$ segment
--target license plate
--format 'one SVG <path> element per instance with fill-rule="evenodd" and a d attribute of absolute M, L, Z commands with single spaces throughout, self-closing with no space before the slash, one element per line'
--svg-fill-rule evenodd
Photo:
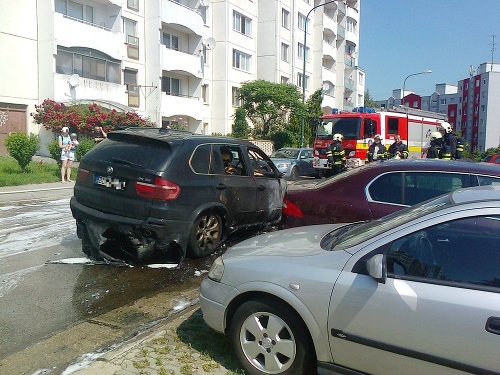
<path fill-rule="evenodd" d="M 114 177 L 108 176 L 104 176 L 96 175 L 95 177 L 94 184 L 104 186 L 109 188 L 113 188 L 117 190 L 124 190 L 126 186 L 126 182 Z"/>

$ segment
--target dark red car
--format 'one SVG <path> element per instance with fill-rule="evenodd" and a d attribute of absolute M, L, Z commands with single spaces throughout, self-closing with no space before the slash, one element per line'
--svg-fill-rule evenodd
<path fill-rule="evenodd" d="M 362 221 L 379 218 L 408 206 L 416 204 L 459 188 L 483 185 L 500 184 L 500 167 L 491 164 L 462 161 L 449 161 L 425 159 L 413 159 L 409 160 L 391 160 L 368 164 L 364 166 L 349 170 L 326 180 L 305 180 L 288 184 L 287 191 L 284 199 L 282 224 L 284 228 L 306 225 L 330 223 Z"/>

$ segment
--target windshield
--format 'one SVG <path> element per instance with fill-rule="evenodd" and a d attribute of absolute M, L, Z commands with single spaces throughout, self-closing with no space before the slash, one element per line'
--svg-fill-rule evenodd
<path fill-rule="evenodd" d="M 361 117 L 337 117 L 339 118 L 327 119 L 318 126 L 317 133 L 317 138 L 325 138 L 329 139 L 334 134 L 339 133 L 343 135 L 344 139 L 360 139 Z"/>
<path fill-rule="evenodd" d="M 345 232 L 331 241 L 329 250 L 332 250 L 335 246 L 335 250 L 340 250 L 357 245 L 369 239 L 377 236 L 404 224 L 414 219 L 429 213 L 443 209 L 444 207 L 452 205 L 453 201 L 450 199 L 450 195 L 445 195 L 424 203 L 410 207 L 378 219 L 357 226 L 351 230 Z"/>
<path fill-rule="evenodd" d="M 289 149 L 281 149 L 276 151 L 269 157 L 274 158 L 279 158 L 296 159 L 299 153 L 299 150 Z"/>

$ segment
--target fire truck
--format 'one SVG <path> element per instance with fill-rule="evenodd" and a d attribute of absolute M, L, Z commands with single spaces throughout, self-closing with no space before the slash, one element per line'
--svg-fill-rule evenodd
<path fill-rule="evenodd" d="M 343 135 L 342 145 L 345 151 L 348 169 L 365 164 L 366 155 L 369 145 L 373 141 L 373 137 L 377 134 L 381 136 L 383 144 L 388 148 L 394 141 L 394 135 L 399 134 L 403 142 L 408 146 L 409 154 L 408 158 L 422 158 L 422 147 L 429 142 L 431 132 L 438 130 L 440 122 L 447 121 L 447 116 L 443 114 L 405 107 L 395 107 L 391 109 L 385 109 L 379 112 L 369 108 L 359 108 L 352 112 L 346 112 L 321 116 L 321 122 L 318 126 L 314 143 L 313 162 L 317 177 L 330 176 L 331 168 L 327 163 L 327 146 L 332 143 L 333 135 L 339 133 Z"/>

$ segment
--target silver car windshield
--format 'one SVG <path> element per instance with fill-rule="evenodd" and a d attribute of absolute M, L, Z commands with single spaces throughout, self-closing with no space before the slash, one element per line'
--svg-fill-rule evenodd
<path fill-rule="evenodd" d="M 335 236 L 333 231 L 329 234 L 335 237 L 329 244 L 329 250 L 342 250 L 359 244 L 369 239 L 377 236 L 394 228 L 404 224 L 426 214 L 434 212 L 453 205 L 453 202 L 448 194 L 429 201 L 410 207 L 375 220 L 360 224 L 358 223 L 347 231 L 344 230 L 340 235 Z"/>

